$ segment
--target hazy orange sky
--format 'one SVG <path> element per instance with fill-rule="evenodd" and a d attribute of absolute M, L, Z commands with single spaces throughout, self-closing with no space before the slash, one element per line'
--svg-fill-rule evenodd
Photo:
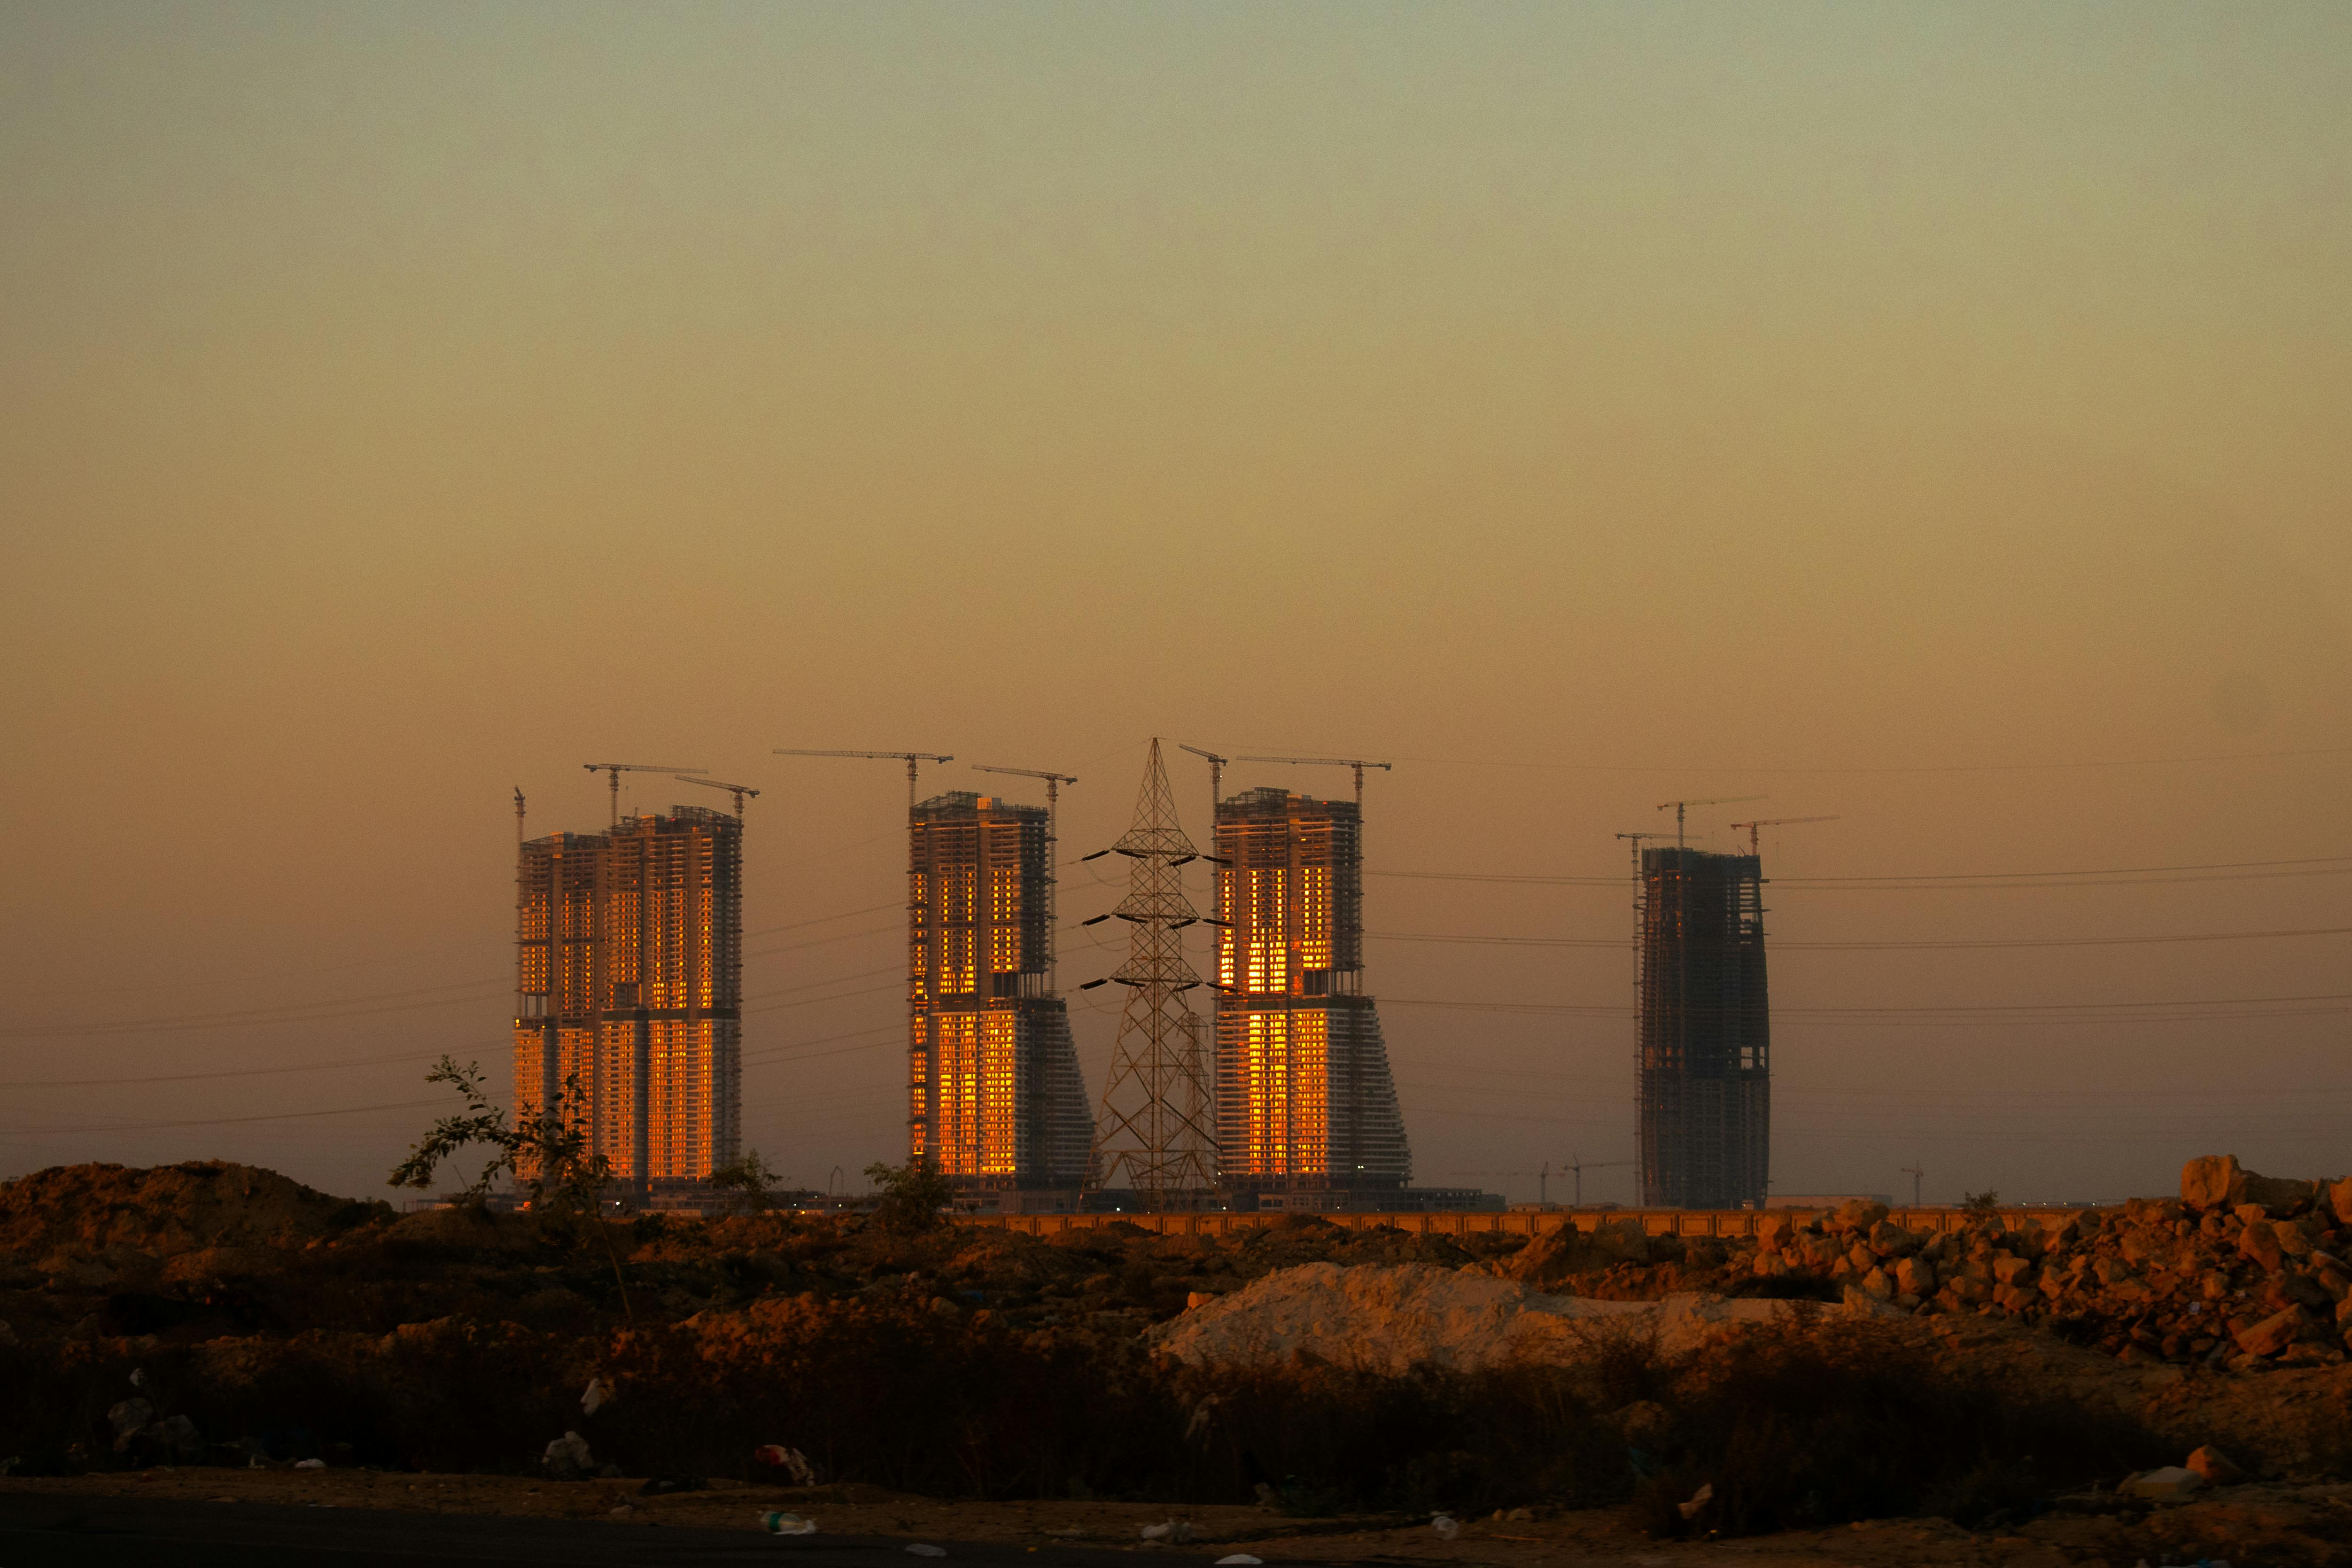
<path fill-rule="evenodd" d="M 904 747 L 955 753 L 929 787 L 982 787 L 969 761 L 1067 770 L 1066 857 L 1123 828 L 1150 735 L 1213 748 L 1395 758 L 1369 789 L 1370 869 L 1610 877 L 1671 795 L 1769 795 L 1695 815 L 1718 848 L 1734 817 L 1838 815 L 1770 837 L 1776 1191 L 1909 1191 L 2062 1198 L 2162 1190 L 2200 1152 L 2303 1174 L 2351 1168 L 2352 861 L 2014 890 L 1802 888 L 1805 879 L 2241 864 L 2351 855 L 2352 12 L 2342 6 L 132 5 L 0 6 L 0 607 L 7 851 L 0 1176 L 65 1161 L 234 1157 L 369 1194 L 430 1115 L 424 1061 L 446 1048 L 507 1070 L 515 785 L 538 832 L 604 823 L 592 758 L 688 763 L 750 783 L 747 1140 L 810 1184 L 902 1152 L 903 778 L 889 764 L 775 759 L 773 746 Z M 1419 1178 L 1533 1195 L 1541 1163 L 1632 1155 L 1627 889 L 1371 877 L 1366 918 Z M 1344 791 L 1345 773 L 1257 767 L 1227 781 Z M 1063 884 L 1069 920 L 1110 907 L 1097 863 Z M 1805 947 L 2225 935 L 2066 947 Z M 1206 770 L 1178 756 L 1188 827 L 1204 826 Z M 1402 935 L 1592 939 L 1587 948 L 1407 941 Z M 1095 1093 L 1111 1014 L 1078 1015 Z M 1587 1199 L 1633 1195 L 1617 1166 L 1587 1173 Z M 1073 942 L 1066 986 L 1116 962 Z M 721 797 L 645 782 L 630 805 Z"/>

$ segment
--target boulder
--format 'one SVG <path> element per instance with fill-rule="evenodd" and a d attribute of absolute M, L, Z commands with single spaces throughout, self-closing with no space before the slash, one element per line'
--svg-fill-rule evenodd
<path fill-rule="evenodd" d="M 2283 1211 L 2310 1203 L 2319 1195 L 2319 1185 L 2316 1182 L 2269 1177 L 2250 1172 L 2241 1172 L 2242 1203 L 2262 1205 L 2267 1210 Z"/>
<path fill-rule="evenodd" d="M 2239 1249 L 2241 1256 L 2256 1264 L 2266 1271 L 2275 1271 L 2280 1268 L 2284 1253 L 2275 1231 L 2266 1223 L 2257 1222 L 2248 1225 L 2241 1237 Z"/>
<path fill-rule="evenodd" d="M 2207 1444 L 2194 1450 L 2185 1461 L 2185 1467 L 2201 1477 L 2207 1484 L 2215 1486 L 2235 1484 L 2246 1479 L 2246 1473 L 2218 1448 Z"/>
<path fill-rule="evenodd" d="M 1827 1221 L 1826 1227 L 1837 1232 L 1868 1234 L 1874 1226 L 1888 1218 L 1889 1210 L 1886 1205 L 1868 1200 L 1856 1198 L 1845 1200 Z"/>
<path fill-rule="evenodd" d="M 2236 1343 L 2242 1353 L 2253 1356 L 2270 1356 L 2281 1352 L 2298 1338 L 2305 1313 L 2300 1306 L 2290 1306 L 2263 1319 L 2234 1336 Z"/>
<path fill-rule="evenodd" d="M 1785 1212 L 1772 1212 L 1765 1215 L 1756 1226 L 1755 1237 L 1759 1249 L 1769 1251 L 1779 1250 L 1789 1242 L 1795 1230 L 1793 1218 Z"/>
<path fill-rule="evenodd" d="M 2125 1495 L 2158 1501 L 2183 1500 L 2205 1486 L 2205 1478 L 2191 1468 L 2175 1466 L 2158 1468 L 2132 1477 L 2119 1486 L 2118 1491 Z"/>
<path fill-rule="evenodd" d="M 2328 1184 L 2326 1191 L 2326 1201 L 2338 1223 L 2352 1225 L 2352 1175 Z"/>
<path fill-rule="evenodd" d="M 1916 1257 L 1901 1258 L 1894 1267 L 1893 1279 L 1898 1292 L 1924 1298 L 1934 1294 L 1937 1284 L 1935 1265 Z"/>
<path fill-rule="evenodd" d="M 2237 1186 L 2242 1172 L 2234 1155 L 2216 1155 L 2193 1159 L 2186 1163 L 2181 1175 L 2180 1194 L 2183 1203 L 2195 1209 L 2209 1210 L 2228 1207 L 2238 1202 Z"/>

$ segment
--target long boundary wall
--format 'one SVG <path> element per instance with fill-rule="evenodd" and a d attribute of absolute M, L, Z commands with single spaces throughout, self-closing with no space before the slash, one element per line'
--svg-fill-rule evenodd
<path fill-rule="evenodd" d="M 1835 1211 L 1827 1207 L 1757 1210 L 1615 1210 L 1560 1212 L 1460 1211 L 1391 1214 L 1341 1212 L 1311 1216 L 1349 1230 L 1392 1228 L 1413 1234 L 1459 1235 L 1493 1233 L 1540 1236 L 1571 1225 L 1589 1232 L 1606 1223 L 1638 1220 L 1647 1234 L 1723 1237 L 1752 1236 L 1766 1219 L 1784 1217 L 1801 1226 Z M 1125 1224 L 1165 1235 L 1227 1236 L 1290 1222 L 1299 1216 L 1283 1213 L 1215 1211 L 1134 1215 L 1113 1213 L 957 1215 L 955 1224 L 1045 1236 Z M 1970 1216 L 1957 1206 L 1892 1209 L 1888 1219 L 1911 1229 L 1942 1232 L 1961 1228 Z M 2082 1207 L 2001 1207 L 1999 1216 L 2012 1228 L 2025 1222 L 2064 1224 L 2090 1211 Z"/>

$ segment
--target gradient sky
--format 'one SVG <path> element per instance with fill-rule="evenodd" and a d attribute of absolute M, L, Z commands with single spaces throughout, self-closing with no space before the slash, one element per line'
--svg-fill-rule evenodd
<path fill-rule="evenodd" d="M 367 1194 L 435 1110 L 423 1060 L 446 1048 L 507 1070 L 515 785 L 538 833 L 604 822 L 592 757 L 693 764 L 750 783 L 747 1139 L 805 1183 L 902 1153 L 902 779 L 890 764 L 772 758 L 773 746 L 908 747 L 956 754 L 930 785 L 979 787 L 968 761 L 1066 770 L 1066 857 L 1121 830 L 1150 735 L 1220 749 L 1394 757 L 1368 800 L 1370 869 L 1609 877 L 1671 795 L 1769 795 L 1694 816 L 1717 848 L 1734 817 L 1838 815 L 1765 840 L 1780 879 L 2109 869 L 2345 856 L 2352 752 L 2352 12 L 2340 5 L 0 5 L 0 797 L 15 827 L 0 887 L 0 1176 L 67 1161 L 234 1157 Z M 1999 890 L 1775 889 L 1776 1190 L 1926 1192 L 2083 1198 L 2168 1189 L 2185 1157 L 2226 1150 L 2282 1173 L 2345 1171 L 2352 861 L 2279 876 Z M 1382 938 L 1370 951 L 1421 1179 L 1533 1194 L 1541 1163 L 1631 1157 L 1631 1019 L 1411 1002 L 1625 1006 L 1628 952 Z M 1375 932 L 1619 940 L 1626 890 L 1371 878 Z M 2067 947 L 1840 949 L 1802 944 L 2275 933 L 2328 934 Z M 1227 781 L 1343 791 L 1345 773 L 1257 767 Z M 1063 884 L 1071 920 L 1110 907 L 1089 866 Z M 1179 754 L 1188 827 L 1206 816 L 1205 770 Z M 1097 1093 L 1111 1015 L 1078 1017 Z M 1072 943 L 1065 984 L 1108 972 L 1116 954 Z M 1615 1166 L 1587 1173 L 1587 1199 L 1633 1195 Z M 630 805 L 720 796 L 643 783 Z"/>

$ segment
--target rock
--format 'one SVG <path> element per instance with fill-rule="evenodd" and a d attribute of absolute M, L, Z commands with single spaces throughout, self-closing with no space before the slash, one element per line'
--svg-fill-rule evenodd
<path fill-rule="evenodd" d="M 2312 1243 L 2300 1220 L 2281 1219 L 2269 1222 L 2271 1229 L 2282 1252 L 2288 1256 L 2301 1258 L 2311 1252 Z"/>
<path fill-rule="evenodd" d="M 109 1409 L 107 1418 L 114 1435 L 112 1448 L 119 1453 L 127 1450 L 132 1440 L 147 1428 L 153 1418 L 152 1405 L 143 1398 L 133 1397 L 118 1403 Z"/>
<path fill-rule="evenodd" d="M 2274 1272 L 2281 1267 L 2283 1252 L 2276 1232 L 2266 1223 L 2258 1221 L 2248 1225 L 2240 1238 L 2239 1254 L 2269 1272 Z"/>
<path fill-rule="evenodd" d="M 2194 1158 L 2184 1165 L 2180 1184 L 2181 1202 L 2197 1210 L 2210 1210 L 2227 1207 L 2241 1200 L 2237 1196 L 2241 1171 L 2233 1154 Z"/>
<path fill-rule="evenodd" d="M 1786 1212 L 1768 1212 L 1759 1223 L 1755 1233 L 1759 1249 L 1771 1251 L 1778 1250 L 1784 1247 L 1794 1234 L 1794 1220 Z"/>
<path fill-rule="evenodd" d="M 2261 1321 L 2233 1337 L 2242 1353 L 2256 1356 L 2269 1356 L 2282 1351 L 2298 1337 L 2304 1317 L 2303 1308 L 2291 1306 Z"/>
<path fill-rule="evenodd" d="M 1997 1253 L 1992 1267 L 1994 1280 L 2004 1285 L 2015 1284 L 2025 1285 L 2032 1283 L 2032 1264 L 2030 1259 Z"/>
<path fill-rule="evenodd" d="M 2190 1454 L 2186 1460 L 2186 1468 L 2200 1475 L 2208 1484 L 2215 1486 L 2235 1484 L 2246 1479 L 2245 1472 L 2219 1449 L 2209 1445 L 2200 1447 Z"/>
<path fill-rule="evenodd" d="M 2339 1223 L 2352 1225 L 2352 1175 L 2328 1184 L 2326 1191 L 2327 1205 Z"/>
<path fill-rule="evenodd" d="M 1867 1234 L 1875 1226 L 1888 1217 L 1889 1210 L 1885 1205 L 1858 1198 L 1846 1200 L 1826 1221 L 1825 1228 L 1837 1232 Z"/>
<path fill-rule="evenodd" d="M 1764 1278 L 1784 1277 L 1793 1272 L 1792 1267 L 1785 1256 L 1777 1251 L 1759 1251 L 1752 1266 L 1753 1271 L 1757 1276 Z"/>
<path fill-rule="evenodd" d="M 1874 1266 L 1863 1277 L 1860 1287 L 1866 1294 L 1882 1300 L 1891 1300 L 1896 1293 L 1891 1279 L 1883 1267 Z"/>
<path fill-rule="evenodd" d="M 2284 1210 L 2312 1202 L 2318 1194 L 2318 1183 L 2263 1176 L 2251 1172 L 2241 1172 L 2242 1202 L 2260 1205 L 2270 1210 Z"/>
<path fill-rule="evenodd" d="M 1900 1259 L 1895 1266 L 1894 1281 L 1899 1293 L 1925 1298 L 1933 1294 L 1937 1288 L 1937 1272 L 1933 1264 L 1920 1258 L 1913 1257 Z"/>
<path fill-rule="evenodd" d="M 2206 1485 L 2204 1478 L 2193 1469 L 2176 1466 L 2150 1470 L 2127 1479 L 2117 1489 L 2121 1494 L 2154 1500 L 2183 1500 Z"/>
<path fill-rule="evenodd" d="M 2348 1297 L 2344 1300 L 2337 1303 L 2335 1314 L 2339 1330 L 2352 1332 L 2352 1297 Z"/>
<path fill-rule="evenodd" d="M 548 1445 L 542 1461 L 545 1471 L 552 1478 L 564 1480 L 581 1479 L 595 1472 L 589 1446 L 577 1431 L 567 1431 L 564 1435 Z"/>

